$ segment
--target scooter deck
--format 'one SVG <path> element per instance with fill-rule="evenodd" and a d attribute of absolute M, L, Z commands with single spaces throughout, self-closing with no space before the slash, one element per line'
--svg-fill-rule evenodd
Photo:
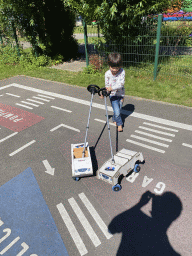
<path fill-rule="evenodd" d="M 89 176 L 93 175 L 93 171 L 91 158 L 90 151 L 88 144 L 87 142 L 86 144 L 85 151 L 85 155 L 83 158 L 84 143 L 80 143 L 76 144 L 71 144 L 71 148 L 72 166 L 72 177 L 80 177 Z"/>

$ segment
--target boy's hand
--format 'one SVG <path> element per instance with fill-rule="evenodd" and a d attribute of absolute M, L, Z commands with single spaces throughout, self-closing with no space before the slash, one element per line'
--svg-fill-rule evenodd
<path fill-rule="evenodd" d="M 110 86 L 106 88 L 108 92 L 112 91 L 112 87 Z"/>
<path fill-rule="evenodd" d="M 103 99 L 105 97 L 102 95 L 98 97 L 102 98 L 100 99 Z"/>

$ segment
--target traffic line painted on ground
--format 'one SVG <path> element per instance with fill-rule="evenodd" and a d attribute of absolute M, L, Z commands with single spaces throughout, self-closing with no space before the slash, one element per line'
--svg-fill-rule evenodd
<path fill-rule="evenodd" d="M 28 147 L 34 143 L 36 142 L 36 140 L 32 140 L 32 141 L 28 143 L 16 150 L 10 154 L 8 155 L 11 156 L 12 156 L 16 154 L 24 149 Z"/>
<path fill-rule="evenodd" d="M 175 137 L 175 134 L 167 133 L 157 130 L 148 128 L 147 127 L 139 126 L 140 129 L 142 129 L 153 132 L 165 135 L 173 137 Z"/>
<path fill-rule="evenodd" d="M 169 145 L 165 144 L 155 141 L 144 138 L 139 136 L 133 135 L 131 135 L 131 137 L 141 140 L 154 144 L 164 147 L 167 147 L 168 149 Z"/>
<path fill-rule="evenodd" d="M 139 130 L 135 130 L 135 132 L 140 134 L 155 138 L 160 140 L 169 141 L 167 142 L 172 142 L 172 140 L 158 136 L 151 134 L 140 131 Z"/>
<path fill-rule="evenodd" d="M 113 235 L 109 233 L 108 229 L 106 225 L 97 212 L 93 206 L 84 193 L 80 193 L 79 196 L 82 201 L 89 212 L 101 230 L 108 240 L 109 239 L 113 236 Z"/>
<path fill-rule="evenodd" d="M 24 107 L 24 108 L 33 109 L 33 108 L 19 103 L 16 103 L 16 105 Z"/>
<path fill-rule="evenodd" d="M 160 153 L 165 153 L 165 151 L 154 147 L 149 146 L 145 144 L 138 142 L 128 139 L 126 141 L 133 144 L 146 148 L 156 151 Z"/>
<path fill-rule="evenodd" d="M 54 106 L 50 106 L 53 108 L 67 112 L 71 113 L 72 111 L 58 107 Z"/>
<path fill-rule="evenodd" d="M 144 124 L 158 128 L 171 131 L 176 132 L 178 132 L 178 130 L 173 129 L 161 126 L 153 124 L 147 122 L 143 122 L 143 124 Z"/>
<path fill-rule="evenodd" d="M 93 119 L 96 121 L 103 123 L 107 123 L 108 122 L 100 119 Z M 113 123 L 109 122 L 110 125 L 115 126 L 117 126 Z"/>
<path fill-rule="evenodd" d="M 32 96 L 32 98 L 33 98 L 44 101 L 49 102 L 50 102 L 50 100 L 44 99 L 36 96 Z"/>
<path fill-rule="evenodd" d="M 52 132 L 61 127 L 64 127 L 75 131 L 80 132 L 80 130 L 70 126 L 63 124 L 61 124 L 55 127 L 50 130 Z"/>
<path fill-rule="evenodd" d="M 144 114 L 133 112 L 128 111 L 124 110 L 121 110 L 122 114 L 126 115 L 130 115 L 130 116 L 146 120 L 170 126 L 187 130 L 192 131 L 192 125 L 190 125 L 173 121 L 165 119 L 152 116 Z M 83 100 L 76 98 L 68 96 L 42 90 L 27 86 L 21 85 L 16 83 L 12 83 L 12 84 L 1 87 L 0 90 L 1 90 L 12 87 L 12 86 L 15 87 L 31 91 L 41 94 L 44 94 L 49 96 L 53 96 L 53 97 L 62 99 L 74 102 L 85 105 L 90 106 L 90 102 L 85 100 Z M 105 111 L 105 105 L 94 103 L 93 102 L 92 106 L 100 109 L 104 109 Z M 108 107 L 109 112 L 110 111 L 113 111 L 112 107 Z"/>
<path fill-rule="evenodd" d="M 17 132 L 16 132 L 12 134 L 7 136 L 4 138 L 0 140 L 0 143 L 3 142 L 8 139 L 16 135 L 17 134 L 19 133 Z"/>
<path fill-rule="evenodd" d="M 21 96 L 9 93 L 5 93 L 8 95 L 15 97 L 21 97 Z"/>
<path fill-rule="evenodd" d="M 192 148 L 192 145 L 184 143 L 182 143 L 182 145 L 187 147 Z"/>
<path fill-rule="evenodd" d="M 50 99 L 55 99 L 55 98 L 43 95 L 39 94 L 38 95 L 38 96 L 43 97 Z"/>
<path fill-rule="evenodd" d="M 37 107 L 38 107 L 40 106 L 33 103 L 31 103 L 24 101 L 20 101 L 23 103 L 31 105 Z"/>
<path fill-rule="evenodd" d="M 69 203 L 71 206 L 77 217 L 85 230 L 92 242 L 95 247 L 99 246 L 101 243 L 101 242 L 98 237 L 94 231 L 92 227 L 85 216 L 80 208 L 76 202 L 74 198 L 70 198 L 69 200 L 68 198 Z"/>
<path fill-rule="evenodd" d="M 29 99 L 25 99 L 32 102 L 35 102 L 39 104 L 45 104 L 43 103 L 35 100 Z"/>
<path fill-rule="evenodd" d="M 80 236 L 71 219 L 65 208 L 62 203 L 61 203 L 56 206 L 66 226 L 76 246 L 81 256 L 82 256 L 88 253 L 88 252 Z"/>

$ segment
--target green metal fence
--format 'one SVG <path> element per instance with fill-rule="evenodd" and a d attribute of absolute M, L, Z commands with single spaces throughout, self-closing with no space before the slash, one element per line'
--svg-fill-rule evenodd
<path fill-rule="evenodd" d="M 154 22 L 154 24 L 148 25 L 141 24 L 139 27 L 135 27 L 138 36 L 132 38 L 128 35 L 123 36 L 123 41 L 119 45 L 112 42 L 104 43 L 101 42 L 95 45 L 97 52 L 102 56 L 106 57 L 111 51 L 116 51 L 122 54 L 124 67 L 125 67 L 139 71 L 145 70 L 147 72 L 148 76 L 155 80 L 156 77 L 165 76 L 169 76 L 184 77 L 190 80 L 192 79 L 192 21 L 178 21 L 166 22 L 162 21 L 162 15 L 157 16 L 158 22 Z"/>

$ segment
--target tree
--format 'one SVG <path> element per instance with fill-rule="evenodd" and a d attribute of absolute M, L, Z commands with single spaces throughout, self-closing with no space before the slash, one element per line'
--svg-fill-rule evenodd
<path fill-rule="evenodd" d="M 75 14 L 68 8 L 64 7 L 62 0 L 54 0 L 50 1 L 40 0 L 0 0 L 1 6 L 1 19 L 3 24 L 6 24 L 5 19 L 9 19 L 8 11 L 11 11 L 12 16 L 17 27 L 20 32 L 24 34 L 32 44 L 35 51 L 43 54 L 43 50 L 37 45 L 37 40 L 42 43 L 45 49 L 44 51 L 47 55 L 52 57 L 59 54 L 63 56 L 63 60 L 68 60 L 68 59 L 76 57 L 78 48 L 77 41 L 72 37 L 75 24 Z"/>

